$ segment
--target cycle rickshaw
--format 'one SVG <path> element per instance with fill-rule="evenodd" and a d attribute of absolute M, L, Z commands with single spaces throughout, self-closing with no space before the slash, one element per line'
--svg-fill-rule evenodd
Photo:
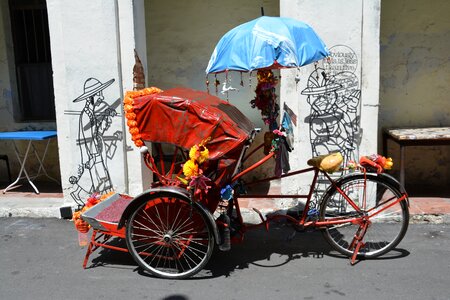
<path fill-rule="evenodd" d="M 97 247 L 104 247 L 130 253 L 140 266 L 154 275 L 165 278 L 183 278 L 191 276 L 203 268 L 209 259 L 215 246 L 228 251 L 230 241 L 242 239 L 247 230 L 261 225 L 267 226 L 272 219 L 285 218 L 300 228 L 319 227 L 327 241 L 337 251 L 351 258 L 353 264 L 358 257 L 374 258 L 384 254 L 398 245 L 407 231 L 409 219 L 407 193 L 394 178 L 384 173 L 370 173 L 364 169 L 333 179 L 323 167 L 323 161 L 333 155 L 309 161 L 310 167 L 280 175 L 286 177 L 312 171 L 313 177 L 309 193 L 305 195 L 266 195 L 267 198 L 306 198 L 305 206 L 298 218 L 287 215 L 271 215 L 265 218 L 261 215 L 261 224 L 245 225 L 240 212 L 239 197 L 262 197 L 258 195 L 243 194 L 246 183 L 241 177 L 275 156 L 277 151 L 272 151 L 250 167 L 243 169 L 243 165 L 249 157 L 246 153 L 258 132 L 247 118 L 233 105 L 207 93 L 184 88 L 176 88 L 161 92 L 153 93 L 135 92 L 133 111 L 139 138 L 146 142 L 153 142 L 153 152 L 142 146 L 145 162 L 156 178 L 150 189 L 135 197 L 115 194 L 84 212 L 82 218 L 94 228 L 84 263 L 85 268 L 89 256 Z M 198 194 L 182 180 L 183 166 L 189 159 L 189 147 L 203 143 L 209 152 L 209 159 L 202 164 L 203 173 L 209 180 L 207 190 L 201 190 Z M 325 176 L 331 183 L 316 207 L 310 207 L 312 197 L 319 174 Z M 108 240 L 114 236 L 126 239 L 127 249 L 109 245 Z M 336 170 L 341 161 L 331 159 L 332 168 Z M 264 179 L 269 181 L 280 177 L 275 176 Z M 217 210 L 221 212 L 217 218 Z"/>
<path fill-rule="evenodd" d="M 341 169 L 342 160 L 337 153 L 309 159 L 307 168 L 257 180 L 262 182 L 311 172 L 312 178 L 309 192 L 304 195 L 264 195 L 265 198 L 282 198 L 305 199 L 304 207 L 297 216 L 277 214 L 264 217 L 260 212 L 261 224 L 244 224 L 239 204 L 239 198 L 261 198 L 261 195 L 247 195 L 245 187 L 251 184 L 242 177 L 280 154 L 283 135 L 279 131 L 270 142 L 271 148 L 263 158 L 250 166 L 243 167 L 262 145 L 247 153 L 259 130 L 254 128 L 253 123 L 233 105 L 208 93 L 184 88 L 176 88 L 162 91 L 153 87 L 125 94 L 124 107 L 133 141 L 141 150 L 145 163 L 153 174 L 154 180 L 150 189 L 135 197 L 115 193 L 82 213 L 82 221 L 88 223 L 94 229 L 83 264 L 85 268 L 90 254 L 100 247 L 129 252 L 140 267 L 156 276 L 164 278 L 185 278 L 193 275 L 204 267 L 216 246 L 225 251 L 230 249 L 231 242 L 242 240 L 246 231 L 259 226 L 268 226 L 271 220 L 283 218 L 295 225 L 298 229 L 319 228 L 327 242 L 337 251 L 350 258 L 352 265 L 358 258 L 374 258 L 384 254 L 396 247 L 405 235 L 409 223 L 408 196 L 403 187 L 392 177 L 382 172 L 383 168 L 376 160 L 366 160 L 353 171 L 336 178 L 330 174 Z M 326 48 L 310 28 L 301 23 L 294 29 L 298 22 L 290 19 L 262 17 L 250 22 L 249 42 L 237 41 L 237 47 L 230 47 L 230 42 L 218 43 L 226 48 L 214 51 L 206 72 L 216 73 L 224 70 L 247 70 L 256 68 L 254 63 L 269 63 L 261 68 L 297 67 L 322 59 L 328 55 Z M 284 27 L 295 32 L 293 38 L 304 37 L 301 32 L 307 30 L 307 37 L 300 42 L 284 44 L 286 30 L 277 35 L 262 29 L 265 24 L 270 30 Z M 327 180 L 328 186 L 319 201 L 312 201 L 319 176 Z M 107 242 L 115 236 L 126 240 L 127 248 L 116 247 Z M 240 45 L 251 45 L 251 52 L 261 45 L 260 52 L 250 55 L 241 49 Z M 226 34 L 224 38 L 241 37 L 245 31 L 240 25 L 236 33 Z M 293 61 L 293 44 L 299 45 L 299 58 Z M 249 63 L 249 68 L 236 66 L 237 63 Z M 260 58 L 266 54 L 276 55 L 265 60 Z M 238 48 L 239 52 L 229 54 L 229 50 Z M 220 62 L 220 55 L 225 55 L 225 63 Z M 276 39 L 266 42 L 267 37 Z"/>

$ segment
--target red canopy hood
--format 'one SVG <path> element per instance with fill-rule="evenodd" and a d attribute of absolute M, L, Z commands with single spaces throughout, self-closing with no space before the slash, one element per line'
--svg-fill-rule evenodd
<path fill-rule="evenodd" d="M 209 137 L 212 139 L 205 145 L 209 149 L 210 159 L 217 159 L 232 150 L 242 145 L 254 128 L 253 123 L 235 107 L 227 102 L 205 92 L 180 87 L 167 90 L 163 92 L 134 98 L 134 111 L 142 140 L 153 142 L 173 144 L 188 149 L 194 145 L 198 144 Z"/>

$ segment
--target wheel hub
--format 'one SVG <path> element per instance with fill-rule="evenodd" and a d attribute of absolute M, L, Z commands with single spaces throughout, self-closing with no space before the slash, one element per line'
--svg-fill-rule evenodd
<path fill-rule="evenodd" d="M 172 234 L 173 236 L 173 232 L 170 229 L 165 235 L 164 233 L 163 239 L 165 243 L 169 244 L 171 243 L 173 239 Z"/>

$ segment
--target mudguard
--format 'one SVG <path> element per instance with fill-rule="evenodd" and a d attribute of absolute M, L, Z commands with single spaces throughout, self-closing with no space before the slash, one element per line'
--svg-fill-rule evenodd
<path fill-rule="evenodd" d="M 176 196 L 185 201 L 189 204 L 191 202 L 190 195 L 187 190 L 182 188 L 171 186 L 166 186 L 162 187 L 152 188 L 143 192 L 134 198 L 127 206 L 124 211 L 118 224 L 118 229 L 124 227 L 126 222 L 133 212 L 144 203 L 148 201 L 157 196 L 161 196 L 165 197 Z M 193 205 L 201 211 L 209 222 L 212 230 L 213 230 L 216 243 L 217 244 L 220 242 L 218 229 L 213 217 L 211 213 L 199 202 L 193 202 L 192 206 Z"/>
<path fill-rule="evenodd" d="M 406 201 L 409 208 L 409 200 L 408 195 L 405 189 L 400 183 L 400 182 L 390 175 L 385 173 L 367 173 L 367 175 L 374 176 L 378 177 L 385 181 L 393 187 L 395 188 L 403 194 L 406 194 Z M 344 175 L 336 180 L 336 184 L 338 184 L 348 178 L 352 177 L 356 175 L 363 175 L 363 173 L 349 173 Z M 324 199 L 330 192 L 333 188 L 333 185 L 330 185 L 327 189 L 323 194 L 322 199 Z"/>

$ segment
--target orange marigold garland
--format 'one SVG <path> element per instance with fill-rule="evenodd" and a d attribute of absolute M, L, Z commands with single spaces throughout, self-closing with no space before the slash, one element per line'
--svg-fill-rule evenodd
<path fill-rule="evenodd" d="M 362 156 L 360 159 L 360 165 L 364 167 L 370 171 L 375 171 L 378 173 L 382 173 L 386 170 L 390 170 L 393 166 L 393 162 L 392 158 L 388 157 L 387 158 L 381 155 L 377 154 L 371 154 L 373 155 L 366 156 Z"/>
<path fill-rule="evenodd" d="M 109 193 L 102 195 L 95 193 L 89 197 L 82 209 L 73 213 L 72 219 L 77 230 L 82 233 L 86 233 L 90 230 L 90 225 L 85 221 L 81 218 L 82 213 L 83 213 L 90 208 L 101 202 L 116 192 L 109 192 Z"/>
<path fill-rule="evenodd" d="M 129 128 L 129 131 L 132 137 L 132 141 L 134 142 L 137 147 L 141 147 L 145 145 L 139 133 L 139 128 L 137 127 L 136 116 L 134 112 L 134 98 L 153 94 L 162 92 L 162 90 L 158 88 L 154 87 L 150 87 L 136 91 L 130 91 L 126 92 L 125 96 L 123 101 L 124 105 L 125 116 L 127 120 L 127 124 Z"/>
<path fill-rule="evenodd" d="M 355 161 L 351 160 L 347 163 L 346 169 L 352 172 L 359 169 L 364 171 L 382 173 L 387 170 L 391 170 L 393 166 L 393 162 L 392 158 L 383 156 L 378 154 L 373 154 L 366 156 L 361 156 L 359 162 L 359 163 Z"/>

